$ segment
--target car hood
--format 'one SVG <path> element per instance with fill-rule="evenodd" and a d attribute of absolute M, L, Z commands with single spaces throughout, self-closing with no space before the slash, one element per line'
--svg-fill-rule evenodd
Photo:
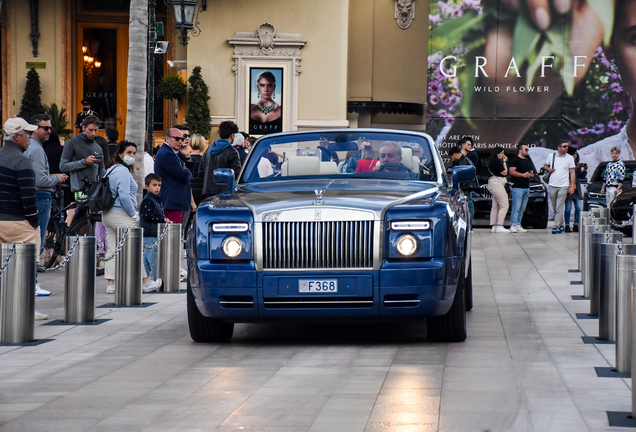
<path fill-rule="evenodd" d="M 403 203 L 414 204 L 431 204 L 438 199 L 441 192 L 440 186 L 434 183 L 388 180 L 362 179 L 313 179 L 309 180 L 291 180 L 275 182 L 244 184 L 235 189 L 231 199 L 234 205 L 240 205 L 236 200 L 254 211 L 257 221 L 265 213 L 304 207 L 321 208 L 343 208 L 372 211 L 379 216 L 382 211 L 394 205 Z"/>

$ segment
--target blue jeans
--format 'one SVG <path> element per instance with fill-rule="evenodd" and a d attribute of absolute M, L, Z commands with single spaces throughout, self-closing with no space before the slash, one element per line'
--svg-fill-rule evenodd
<path fill-rule="evenodd" d="M 511 215 L 510 220 L 511 226 L 516 226 L 521 225 L 521 221 L 526 208 L 529 195 L 529 188 L 511 188 L 512 203 L 511 208 Z"/>
<path fill-rule="evenodd" d="M 582 208 L 582 200 L 577 197 L 572 199 L 567 199 L 565 203 L 565 224 L 569 226 L 571 211 L 572 203 L 574 203 L 575 210 L 575 214 L 574 225 L 578 225 L 579 224 L 581 208 Z"/>
<path fill-rule="evenodd" d="M 39 220 L 40 238 L 41 242 L 40 245 L 40 249 L 39 254 L 43 251 L 45 244 L 46 233 L 52 207 L 52 195 L 45 193 L 36 193 L 36 203 L 38 211 L 37 215 Z"/>
<path fill-rule="evenodd" d="M 143 261 L 146 272 L 149 278 L 154 279 L 158 278 L 157 277 L 156 263 L 157 259 L 157 248 L 152 249 L 143 249 Z M 143 242 L 144 246 L 152 246 L 157 241 L 157 237 L 143 237 Z"/>

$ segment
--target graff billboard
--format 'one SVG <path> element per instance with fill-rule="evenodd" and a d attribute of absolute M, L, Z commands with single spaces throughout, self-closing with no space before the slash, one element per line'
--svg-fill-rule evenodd
<path fill-rule="evenodd" d="M 636 149 L 625 134 L 624 127 L 632 111 L 630 89 L 635 89 L 636 73 L 631 73 L 629 67 L 636 70 L 636 26 L 636 0 L 618 0 L 615 7 L 613 0 L 549 0 L 542 2 L 519 0 L 448 0 L 430 4 L 429 18 L 428 99 L 427 125 L 430 135 L 437 137 L 443 157 L 462 135 L 473 136 L 479 148 L 490 148 L 497 145 L 512 149 L 519 142 L 529 143 L 537 163 L 562 138 L 569 138 L 573 146 L 579 148 L 582 161 L 590 163 L 590 172 L 602 160 L 610 160 L 610 146 L 594 144 L 608 137 L 614 146 L 623 138 L 622 159 L 634 159 Z M 636 126 L 626 132 L 636 139 Z"/>

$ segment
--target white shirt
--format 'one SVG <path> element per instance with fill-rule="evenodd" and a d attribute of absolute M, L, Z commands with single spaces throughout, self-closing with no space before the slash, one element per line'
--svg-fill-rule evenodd
<path fill-rule="evenodd" d="M 144 177 L 151 173 L 154 173 L 154 160 L 150 154 L 146 153 L 144 155 Z"/>
<path fill-rule="evenodd" d="M 550 176 L 548 186 L 559 187 L 569 186 L 571 178 L 570 175 L 570 170 L 575 168 L 574 158 L 566 152 L 563 156 L 559 156 L 558 151 L 556 151 L 547 157 L 545 164 L 556 169 Z M 553 161 L 553 154 L 554 156 L 554 164 Z"/>
<path fill-rule="evenodd" d="M 271 163 L 267 158 L 261 157 L 257 168 L 259 173 L 260 178 L 261 178 L 267 177 L 275 173 L 274 172 Z"/>

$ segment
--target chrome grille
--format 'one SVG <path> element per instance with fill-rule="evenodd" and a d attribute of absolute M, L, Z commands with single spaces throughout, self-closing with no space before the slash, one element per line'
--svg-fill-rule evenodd
<path fill-rule="evenodd" d="M 314 222 L 263 222 L 263 269 L 311 269 L 334 268 L 368 268 L 373 267 L 373 221 L 318 221 Z"/>

